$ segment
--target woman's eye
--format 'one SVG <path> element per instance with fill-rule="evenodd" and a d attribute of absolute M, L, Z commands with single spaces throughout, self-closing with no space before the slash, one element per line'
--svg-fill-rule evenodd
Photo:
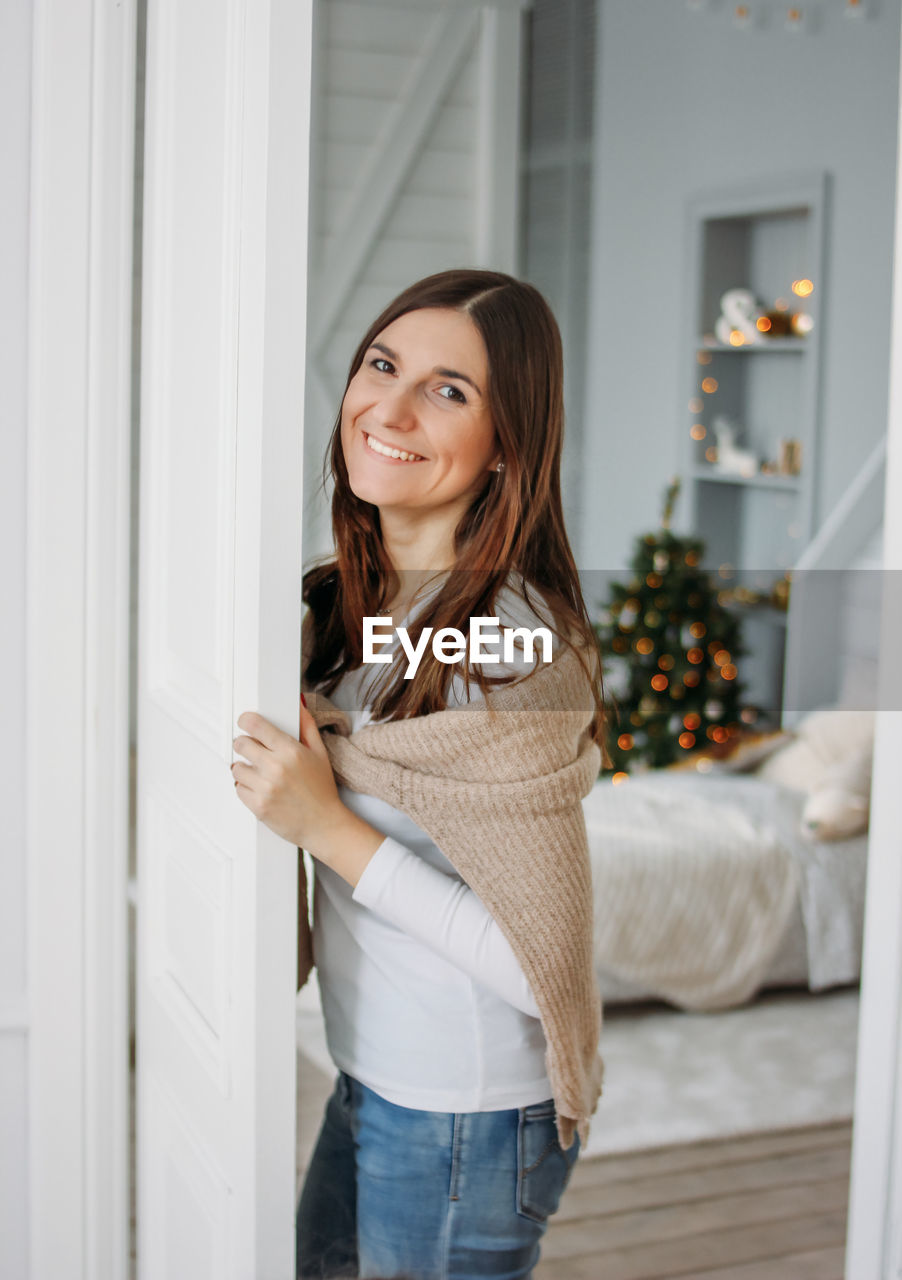
<path fill-rule="evenodd" d="M 387 373 L 393 372 L 394 366 L 386 358 L 377 357 L 370 362 L 372 367 L 380 372 Z"/>
<path fill-rule="evenodd" d="M 438 389 L 438 394 L 443 398 L 460 403 L 466 403 L 466 396 L 455 386 L 447 384 Z"/>

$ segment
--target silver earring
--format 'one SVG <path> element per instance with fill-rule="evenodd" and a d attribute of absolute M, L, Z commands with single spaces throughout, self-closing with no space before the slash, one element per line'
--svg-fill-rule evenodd
<path fill-rule="evenodd" d="M 500 461 L 497 465 L 495 469 L 498 473 L 499 472 L 503 471 L 505 465 L 504 461 Z"/>

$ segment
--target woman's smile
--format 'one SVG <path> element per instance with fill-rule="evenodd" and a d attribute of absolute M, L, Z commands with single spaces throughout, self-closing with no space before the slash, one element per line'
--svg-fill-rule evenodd
<path fill-rule="evenodd" d="M 387 461 L 394 461 L 398 460 L 407 462 L 424 461 L 424 457 L 396 446 L 392 446 L 363 430 L 363 435 L 366 445 L 379 457 Z"/>

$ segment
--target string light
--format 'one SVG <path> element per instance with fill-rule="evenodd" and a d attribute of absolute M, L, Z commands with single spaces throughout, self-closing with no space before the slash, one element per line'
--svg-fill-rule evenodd
<path fill-rule="evenodd" d="M 704 425 L 700 423 L 695 423 L 690 429 L 690 435 L 692 439 L 700 441 L 704 439 L 707 433 Z"/>
<path fill-rule="evenodd" d="M 679 735 L 678 741 L 680 746 L 685 749 L 688 749 L 694 746 L 696 741 L 695 735 L 689 732 L 684 732 Z"/>
<path fill-rule="evenodd" d="M 702 390 L 707 394 L 713 394 L 718 388 L 718 381 L 712 377 L 707 377 L 701 382 Z"/>
<path fill-rule="evenodd" d="M 804 297 L 810 296 L 814 288 L 813 282 L 806 278 L 803 278 L 792 282 L 792 290 L 797 296 Z"/>
<path fill-rule="evenodd" d="M 802 9 L 798 7 L 790 7 L 788 10 L 785 25 L 787 30 L 793 32 L 797 32 L 801 30 L 804 22 L 804 15 Z"/>
<path fill-rule="evenodd" d="M 735 347 L 738 347 L 744 345 L 746 341 L 745 335 L 739 330 L 733 329 L 730 333 L 729 338 L 730 344 Z"/>

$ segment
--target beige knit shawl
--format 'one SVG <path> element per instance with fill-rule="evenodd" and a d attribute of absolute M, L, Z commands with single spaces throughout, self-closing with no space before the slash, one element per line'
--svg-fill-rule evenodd
<path fill-rule="evenodd" d="M 556 1105 L 561 1146 L 570 1147 L 575 1128 L 584 1145 L 601 1090 L 603 1065 L 598 1053 L 602 1007 L 593 966 L 593 898 L 583 801 L 598 776 L 602 752 L 588 732 L 595 705 L 585 672 L 573 651 L 563 646 L 559 656 L 516 683 L 490 690 L 486 700 L 405 720 L 366 725 L 352 734 L 347 716 L 324 696 L 304 687 L 307 704 L 320 728 L 337 780 L 356 791 L 381 798 L 404 813 L 425 830 L 484 903 L 509 942 L 534 993 L 547 1043 L 546 1068 Z M 313 962 L 306 912 L 300 911 L 299 985 L 303 985 Z"/>

